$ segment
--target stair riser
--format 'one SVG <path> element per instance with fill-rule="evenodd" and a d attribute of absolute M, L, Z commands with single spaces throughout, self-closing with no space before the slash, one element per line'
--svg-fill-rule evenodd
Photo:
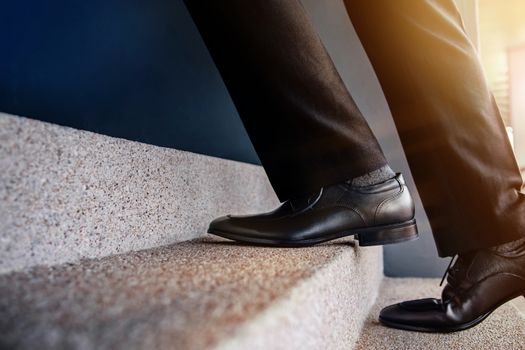
<path fill-rule="evenodd" d="M 315 349 L 352 349 L 358 339 L 365 320 L 376 299 L 378 289 L 383 277 L 382 260 L 382 249 L 377 247 L 348 249 L 311 278 L 301 283 L 285 298 L 268 309 L 261 315 L 244 326 L 235 336 L 219 345 L 215 350 L 238 350 L 247 349 L 256 350 L 277 349 L 296 350 Z"/>
<path fill-rule="evenodd" d="M 256 212 L 274 207 L 278 202 L 262 167 L 176 150 L 153 146 L 64 127 L 24 118 L 0 114 L 0 252 L 0 273 L 25 269 L 37 265 L 48 265 L 75 261 L 82 258 L 92 258 L 163 245 L 194 238 L 204 234 L 210 219 L 231 212 L 240 213 Z"/>

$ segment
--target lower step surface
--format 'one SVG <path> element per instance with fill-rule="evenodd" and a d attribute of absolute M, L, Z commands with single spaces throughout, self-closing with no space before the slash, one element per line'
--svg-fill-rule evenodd
<path fill-rule="evenodd" d="M 429 297 L 440 297 L 439 279 L 397 278 L 384 278 L 378 298 L 367 319 L 361 336 L 355 349 L 363 350 L 367 349 L 384 350 L 402 349 L 407 350 L 438 349 L 448 350 L 455 349 L 461 350 L 468 349 L 485 350 L 506 349 L 510 350 L 525 349 L 525 317 L 515 300 L 505 304 L 494 312 L 484 321 L 476 327 L 461 332 L 446 334 L 434 334 L 413 332 L 387 328 L 381 325 L 377 318 L 382 307 L 405 300 Z"/>
<path fill-rule="evenodd" d="M 275 248 L 247 246 L 208 236 L 203 239 L 107 257 L 47 267 L 35 267 L 28 271 L 0 275 L 0 348 L 19 349 L 287 349 L 348 349 L 354 346 L 369 310 L 374 303 L 382 277 L 382 248 L 357 248 L 351 239 L 343 239 L 308 248 Z"/>

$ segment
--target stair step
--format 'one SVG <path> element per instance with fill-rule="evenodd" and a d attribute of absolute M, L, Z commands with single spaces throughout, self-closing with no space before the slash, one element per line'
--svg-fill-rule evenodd
<path fill-rule="evenodd" d="M 404 300 L 429 297 L 439 297 L 441 289 L 439 285 L 440 279 L 400 278 L 384 278 L 378 298 L 367 319 L 356 349 L 363 350 L 367 349 L 382 350 L 402 349 L 406 350 L 437 349 L 449 350 L 454 349 L 462 350 L 467 349 L 485 350 L 504 349 L 525 349 L 525 316 L 510 302 L 499 308 L 484 321 L 477 326 L 461 332 L 446 334 L 433 334 L 403 331 L 384 327 L 377 321 L 377 317 L 382 307 Z"/>
<path fill-rule="evenodd" d="M 231 213 L 253 213 L 274 208 L 278 202 L 262 167 L 254 165 L 134 142 L 15 116 L 0 113 L 0 252 L 0 273 L 25 269 L 38 265 L 49 265 L 76 261 L 82 258 L 93 258 L 169 244 L 194 238 L 203 235 L 209 222 L 216 216 Z"/>
<path fill-rule="evenodd" d="M 359 248 L 348 238 L 308 248 L 274 248 L 239 245 L 223 239 L 208 236 L 192 241 L 97 259 L 84 260 L 78 263 L 36 267 L 26 271 L 0 275 L 0 348 L 35 349 L 75 348 L 82 349 L 352 349 L 370 308 L 374 303 L 382 277 L 382 251 L 380 247 Z"/>

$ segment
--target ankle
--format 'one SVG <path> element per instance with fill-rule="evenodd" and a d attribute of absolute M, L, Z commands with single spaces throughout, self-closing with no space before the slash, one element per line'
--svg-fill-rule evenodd
<path fill-rule="evenodd" d="M 396 175 L 395 173 L 388 164 L 380 168 L 357 177 L 352 178 L 346 181 L 346 182 L 352 186 L 359 187 L 364 187 L 374 185 L 386 181 L 395 177 Z"/>

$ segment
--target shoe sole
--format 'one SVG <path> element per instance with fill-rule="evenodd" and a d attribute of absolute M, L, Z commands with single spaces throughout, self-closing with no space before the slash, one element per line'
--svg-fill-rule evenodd
<path fill-rule="evenodd" d="M 302 247 L 309 246 L 348 236 L 354 235 L 359 242 L 359 246 L 372 246 L 399 243 L 416 240 L 419 236 L 415 219 L 401 223 L 378 226 L 350 230 L 303 240 L 280 240 L 252 237 L 234 233 L 221 231 L 212 229 L 207 229 L 209 233 L 225 238 L 241 242 L 259 245 L 283 247 Z"/>
<path fill-rule="evenodd" d="M 465 323 L 453 326 L 443 327 L 423 327 L 398 323 L 386 320 L 380 317 L 379 318 L 380 323 L 388 327 L 403 330 L 419 332 L 428 333 L 452 333 L 461 331 L 466 330 L 475 326 L 479 324 L 483 321 L 489 316 L 497 309 L 504 304 L 511 300 L 521 296 L 525 297 L 525 292 L 520 292 L 507 299 L 500 303 L 489 311 L 473 320 Z"/>

